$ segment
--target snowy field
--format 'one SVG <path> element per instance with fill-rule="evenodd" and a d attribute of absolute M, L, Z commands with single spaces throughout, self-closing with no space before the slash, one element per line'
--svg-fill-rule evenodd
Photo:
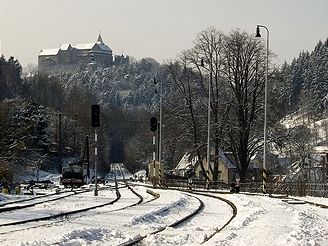
<path fill-rule="evenodd" d="M 206 238 L 224 225 L 232 215 L 232 209 L 227 203 L 213 198 L 171 190 L 151 189 L 160 195 L 157 199 L 147 192 L 148 187 L 138 186 L 131 187 L 143 197 L 142 203 L 132 206 L 141 200 L 125 186 L 121 184 L 119 190 L 122 197 L 113 204 L 70 216 L 66 218 L 35 222 L 12 226 L 0 226 L 0 245 L 40 246 L 55 245 L 117 245 L 139 236 L 144 236 L 176 221 L 194 211 L 200 205 L 196 197 L 202 200 L 205 205 L 199 214 L 176 228 L 168 227 L 160 233 L 147 236 L 140 245 L 200 245 Z M 271 198 L 267 196 L 254 196 L 239 194 L 220 194 L 212 193 L 212 195 L 227 199 L 234 203 L 237 208 L 237 215 L 225 228 L 207 241 L 203 245 L 229 245 L 233 246 L 248 245 L 285 245 L 289 246 L 304 245 L 328 245 L 328 210 L 307 204 L 289 204 L 280 199 Z M 112 185 L 109 189 L 99 190 L 99 194 L 96 198 L 92 192 L 88 192 L 46 203 L 36 205 L 30 208 L 4 213 L 5 216 L 0 216 L 0 225 L 10 220 L 24 219 L 35 214 L 57 213 L 83 207 L 93 206 L 106 201 L 114 200 L 117 196 Z M 306 200 L 328 204 L 328 198 L 319 198 L 305 197 Z M 0 197 L 2 204 L 17 198 L 13 195 Z M 18 198 L 23 199 L 24 195 Z"/>

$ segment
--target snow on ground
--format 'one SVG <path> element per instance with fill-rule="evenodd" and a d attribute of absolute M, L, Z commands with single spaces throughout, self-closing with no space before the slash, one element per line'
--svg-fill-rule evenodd
<path fill-rule="evenodd" d="M 71 246 L 88 245 L 116 245 L 141 235 L 145 235 L 166 225 L 172 223 L 193 211 L 199 206 L 199 202 L 194 198 L 178 191 L 156 189 L 152 191 L 160 193 L 160 198 L 152 201 L 153 197 L 145 191 L 150 187 L 133 186 L 133 188 L 145 198 L 142 204 L 120 210 L 119 209 L 138 202 L 140 200 L 126 187 L 121 186 L 120 190 L 122 197 L 117 203 L 68 218 L 62 221 L 47 221 L 27 224 L 11 227 L 0 227 L 0 245 L 42 246 L 53 245 Z M 232 201 L 236 205 L 238 210 L 237 215 L 230 224 L 208 241 L 204 245 L 213 245 L 238 246 L 242 245 L 253 246 L 261 245 L 293 246 L 328 245 L 328 210 L 306 204 L 289 204 L 281 200 L 261 195 L 255 196 L 240 194 L 212 194 Z M 159 234 L 148 236 L 141 245 L 199 245 L 209 235 L 226 223 L 232 215 L 232 209 L 224 202 L 209 197 L 197 196 L 206 203 L 202 213 L 177 228 L 167 228 Z M 99 197 L 94 197 L 91 191 L 72 199 L 59 200 L 53 205 L 55 210 L 68 210 L 75 207 L 94 205 L 103 200 L 115 199 L 115 193 L 110 191 L 99 191 Z M 305 197 L 306 200 L 328 204 L 328 198 L 321 198 Z M 42 213 L 48 211 L 45 205 L 40 204 L 34 209 Z M 1 198 L 6 199 L 11 196 Z M 19 215 L 24 217 L 23 213 Z"/>
<path fill-rule="evenodd" d="M 146 174 L 146 170 L 142 169 L 144 170 L 139 170 L 138 172 L 134 173 L 133 178 L 134 178 L 141 181 L 145 180 L 147 175 Z"/>
<path fill-rule="evenodd" d="M 40 181 L 49 180 L 54 183 L 57 184 L 59 184 L 61 174 L 55 174 L 49 173 L 45 171 L 41 170 L 33 172 L 34 171 L 27 171 L 22 174 L 21 175 L 16 177 L 15 180 L 16 181 L 21 183 L 22 182 L 27 182 L 31 180 L 37 181 L 38 180 Z"/>
<path fill-rule="evenodd" d="M 293 198 L 300 199 L 310 202 L 326 205 L 328 206 L 328 198 L 322 197 L 318 197 L 307 196 L 303 197 L 295 197 Z"/>
<path fill-rule="evenodd" d="M 35 227 L 37 223 L 30 223 L 30 229 L 19 230 L 26 227 L 26 225 L 15 226 L 10 229 L 19 231 L 14 231 L 9 234 L 0 234 L 0 245 L 49 245 L 53 244 L 68 245 L 116 245 L 122 242 L 135 237 L 141 234 L 145 234 L 161 227 L 166 224 L 172 223 L 178 219 L 194 210 L 199 205 L 194 199 L 190 200 L 176 191 L 166 192 L 161 193 L 161 197 L 154 201 L 122 210 L 114 211 L 130 204 L 136 203 L 139 199 L 127 189 L 120 189 L 122 197 L 119 203 L 87 212 L 83 216 L 73 217 L 66 221 L 61 222 L 41 223 L 46 226 Z M 147 197 L 146 201 L 150 201 L 150 197 L 145 188 L 141 187 L 136 190 L 142 194 L 142 196 Z M 63 201 L 63 207 L 71 206 Z M 3 232 L 9 232 L 6 228 Z"/>
<path fill-rule="evenodd" d="M 223 201 L 208 197 L 200 196 L 196 196 L 204 201 L 205 205 L 204 209 L 200 215 L 185 223 L 177 228 L 168 228 L 164 231 L 159 234 L 150 236 L 145 239 L 143 245 L 182 245 L 199 244 L 204 241 L 207 236 L 213 234 L 215 230 L 221 227 L 225 224 L 232 214 L 232 208 L 227 204 Z"/>
<path fill-rule="evenodd" d="M 105 180 L 109 181 L 115 179 L 115 176 L 118 180 L 122 180 L 124 179 L 128 180 L 133 178 L 133 174 L 132 174 L 126 169 L 124 164 L 122 163 L 112 163 L 111 166 L 111 171 L 105 175 Z"/>
<path fill-rule="evenodd" d="M 281 200 L 263 196 L 247 196 L 239 194 L 221 195 L 237 204 L 238 213 L 235 219 L 229 224 L 224 233 L 218 234 L 205 245 L 228 245 L 233 246 L 246 245 L 250 246 L 254 245 L 278 245 L 285 246 L 308 245 L 328 245 L 328 215 L 327 210 L 306 204 L 289 204 Z"/>

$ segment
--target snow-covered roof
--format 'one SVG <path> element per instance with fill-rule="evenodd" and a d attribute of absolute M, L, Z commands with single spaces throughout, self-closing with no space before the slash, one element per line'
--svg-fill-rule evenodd
<path fill-rule="evenodd" d="M 317 153 L 328 153 L 328 146 L 315 146 L 314 149 Z"/>
<path fill-rule="evenodd" d="M 70 45 L 71 44 L 62 44 L 59 49 L 62 50 L 68 50 L 68 49 Z"/>
<path fill-rule="evenodd" d="M 187 170 L 194 166 L 197 162 L 198 160 L 197 156 L 191 157 L 191 153 L 189 153 L 187 152 L 181 159 L 175 168 L 175 170 Z M 237 168 L 231 157 L 228 156 L 231 155 L 231 154 L 224 152 L 220 147 L 219 152 L 219 158 L 226 167 L 230 169 L 237 169 Z M 256 164 L 251 162 L 248 167 L 248 169 L 258 169 L 257 165 Z"/>
<path fill-rule="evenodd" d="M 133 175 L 142 176 L 146 176 L 146 170 L 143 169 L 138 171 Z"/>
<path fill-rule="evenodd" d="M 106 52 L 112 52 L 112 49 L 107 46 L 107 45 L 103 43 L 101 36 L 99 34 L 97 41 L 94 43 L 78 44 L 74 45 L 68 44 L 62 44 L 59 48 L 51 49 L 44 49 L 40 52 L 39 56 L 54 56 L 58 54 L 59 50 L 61 50 L 65 51 L 69 49 L 69 47 L 72 47 L 79 50 L 92 50 L 95 46 L 99 47 L 100 50 Z"/>
<path fill-rule="evenodd" d="M 45 49 L 41 50 L 40 54 L 38 55 L 41 56 L 52 56 L 52 55 L 54 56 L 58 54 L 59 50 L 58 48 L 53 48 L 55 49 Z"/>
<path fill-rule="evenodd" d="M 181 159 L 177 165 L 175 169 L 181 170 L 182 169 L 186 169 L 188 165 L 190 165 L 189 161 L 190 153 L 185 153 L 183 157 Z"/>
<path fill-rule="evenodd" d="M 89 43 L 87 44 L 77 44 L 74 46 L 73 47 L 77 49 L 84 50 L 91 50 L 95 45 L 95 43 Z"/>
<path fill-rule="evenodd" d="M 196 163 L 198 159 L 199 158 L 195 157 L 191 158 L 191 154 L 189 153 L 185 153 L 183 157 L 181 159 L 177 165 L 175 169 L 178 170 L 184 170 L 188 169 L 196 164 Z"/>
<path fill-rule="evenodd" d="M 85 44 L 77 44 L 74 46 L 73 47 L 80 50 L 91 50 L 94 46 L 98 46 L 101 50 L 109 52 L 113 51 L 107 46 L 107 45 L 99 43 L 89 43 Z"/>
<path fill-rule="evenodd" d="M 228 153 L 225 153 L 220 147 L 219 150 L 219 157 L 220 159 L 227 168 L 229 168 L 233 169 L 237 168 L 235 164 L 231 161 L 227 154 Z"/>
<path fill-rule="evenodd" d="M 97 43 L 97 44 L 101 49 L 105 51 L 110 51 L 108 52 L 112 51 L 107 45 L 103 44 L 101 44 Z"/>

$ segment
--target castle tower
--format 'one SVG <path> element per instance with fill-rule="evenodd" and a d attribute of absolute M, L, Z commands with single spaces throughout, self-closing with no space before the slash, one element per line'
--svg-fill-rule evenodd
<path fill-rule="evenodd" d="M 100 44 L 104 44 L 100 33 L 99 34 L 99 35 L 97 39 L 97 42 L 95 43 Z"/>

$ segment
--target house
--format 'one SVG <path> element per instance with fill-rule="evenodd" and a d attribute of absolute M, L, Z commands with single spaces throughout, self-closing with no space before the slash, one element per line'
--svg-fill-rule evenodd
<path fill-rule="evenodd" d="M 219 181 L 224 183 L 229 184 L 236 181 L 239 177 L 239 171 L 234 161 L 232 154 L 224 151 L 220 147 L 219 151 L 218 162 L 219 160 L 218 173 L 218 180 L 214 180 Z M 194 156 L 190 153 L 186 153 L 182 158 L 176 167 L 175 172 L 181 175 L 193 173 L 195 178 L 200 180 L 204 179 L 204 175 L 202 170 L 197 156 Z M 248 169 L 247 178 L 254 181 L 258 180 L 260 172 L 258 167 L 255 164 L 251 163 Z M 210 155 L 211 155 L 210 162 L 210 169 L 214 170 L 213 169 L 214 165 L 214 151 L 212 148 Z M 202 160 L 205 170 L 208 170 L 206 158 Z M 209 172 L 209 177 L 212 182 L 213 180 L 213 176 L 212 172 Z"/>
<path fill-rule="evenodd" d="M 184 154 L 184 155 L 179 162 L 174 170 L 174 175 L 183 177 L 188 176 L 194 171 L 194 167 L 196 166 L 198 161 L 198 157 L 196 156 L 194 156 L 190 153 L 188 152 Z"/>

